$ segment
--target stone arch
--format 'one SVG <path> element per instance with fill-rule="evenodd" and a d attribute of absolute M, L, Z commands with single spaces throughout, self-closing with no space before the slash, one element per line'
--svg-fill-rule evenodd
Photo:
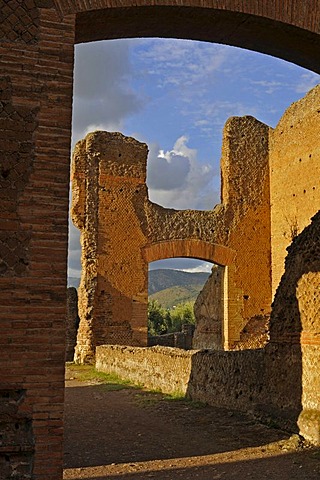
<path fill-rule="evenodd" d="M 3 230 L 0 243 L 12 261 L 16 257 L 19 266 L 14 273 L 1 270 L 1 302 L 5 307 L 2 314 L 4 321 L 2 379 L 8 390 L 23 392 L 23 399 L 15 406 L 17 418 L 24 418 L 33 428 L 35 442 L 30 445 L 27 456 L 35 479 L 42 479 L 44 471 L 50 480 L 60 479 L 62 471 L 63 364 L 64 357 L 64 324 L 66 287 L 67 226 L 72 83 L 74 41 L 78 42 L 138 35 L 155 35 L 180 37 L 225 43 L 271 54 L 319 72 L 320 28 L 320 10 L 318 0 L 275 0 L 268 2 L 225 0 L 136 0 L 133 8 L 131 0 L 57 0 L 38 2 L 32 0 L 28 2 L 6 2 L 6 11 L 0 28 L 2 55 L 0 60 L 1 76 L 1 101 L 4 107 L 1 126 L 3 156 L 10 159 L 10 170 L 0 177 L 2 200 L 1 222 Z M 11 178 L 17 157 L 22 173 L 18 183 Z M 53 419 L 57 428 L 49 428 L 51 420 L 43 425 L 43 416 Z M 14 357 L 20 364 L 14 369 L 11 362 Z M 19 138 L 19 146 L 15 145 L 11 138 Z M 27 374 L 35 368 L 38 375 Z M 39 378 L 49 378 L 45 385 Z M 41 390 L 41 398 L 35 395 Z M 11 443 L 7 451 L 11 455 Z M 50 444 L 50 450 L 42 448 Z M 18 238 L 14 246 L 13 237 Z"/>
<path fill-rule="evenodd" d="M 142 252 L 145 259 L 148 263 L 158 260 L 163 259 L 182 257 L 183 258 L 196 258 L 200 260 L 209 261 L 221 266 L 227 266 L 232 264 L 236 253 L 231 249 L 222 245 L 214 244 L 204 241 L 196 239 L 176 239 L 174 240 L 170 240 L 157 242 L 147 245 Z"/>
<path fill-rule="evenodd" d="M 203 316 L 200 308 L 196 308 L 196 316 L 197 322 L 195 334 L 197 348 L 203 348 L 204 342 L 210 343 L 205 348 L 227 349 L 233 344 L 235 335 L 238 330 L 238 325 L 242 320 L 241 315 L 242 303 L 238 301 L 241 296 L 234 283 L 235 269 L 234 261 L 236 256 L 236 251 L 229 247 L 197 239 L 177 239 L 171 240 L 155 242 L 144 247 L 142 254 L 147 263 L 162 259 L 182 257 L 187 258 L 195 258 L 214 263 L 218 268 L 214 269 L 210 277 L 211 281 L 206 283 L 203 290 L 200 294 L 201 299 L 200 302 L 203 301 L 210 291 L 217 299 L 215 309 L 220 312 L 215 315 L 216 319 L 216 323 L 214 335 L 209 332 L 204 335 L 201 333 L 203 329 Z M 212 284 L 216 285 L 212 289 Z"/>
<path fill-rule="evenodd" d="M 241 2 L 234 0 L 206 0 L 201 3 L 195 0 L 180 1 L 176 0 L 136 1 L 133 6 L 131 1 L 115 0 L 111 2 L 107 0 L 92 0 L 88 1 L 76 0 L 70 1 L 54 0 L 61 15 L 76 13 L 76 43 L 105 39 L 119 38 L 140 36 L 145 37 L 155 36 L 201 40 L 232 45 L 272 55 L 298 64 L 313 71 L 319 71 L 318 52 L 316 47 L 319 43 L 319 28 L 320 20 L 316 0 L 302 4 L 298 1 L 285 2 L 278 0 L 271 3 L 251 1 Z M 300 13 L 303 6 L 303 15 Z"/>

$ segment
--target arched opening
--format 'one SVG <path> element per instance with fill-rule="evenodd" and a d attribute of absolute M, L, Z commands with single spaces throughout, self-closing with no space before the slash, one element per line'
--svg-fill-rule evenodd
<path fill-rule="evenodd" d="M 317 72 L 319 68 L 315 46 L 319 44 L 318 34 L 307 30 L 309 25 L 303 23 L 308 19 L 300 16 L 298 12 L 285 12 L 282 7 L 275 11 L 264 12 L 263 6 L 257 6 L 249 4 L 241 7 L 234 5 L 233 9 L 221 8 L 214 8 L 210 5 L 202 7 L 195 7 L 191 4 L 174 6 L 152 4 L 152 6 L 136 6 L 132 8 L 110 8 L 91 10 L 82 9 L 77 13 L 76 22 L 76 43 L 105 39 L 120 38 L 131 38 L 137 36 L 137 32 L 140 37 L 184 38 L 227 44 L 272 55 L 295 63 Z M 313 17 L 313 10 L 310 3 L 308 14 Z M 313 23 L 314 31 L 318 27 Z"/>
<path fill-rule="evenodd" d="M 263 2 L 218 2 L 219 9 L 191 8 L 191 2 L 184 3 L 188 8 L 175 5 L 161 7 L 145 5 L 118 9 L 116 1 L 110 9 L 102 8 L 106 3 L 93 0 L 88 2 L 56 0 L 49 2 L 6 2 L 5 18 L 1 25 L 3 55 L 0 62 L 3 70 L 1 98 L 6 106 L 2 130 L 5 141 L 1 146 L 8 155 L 19 153 L 22 174 L 15 168 L 11 186 L 7 168 L 2 173 L 1 178 L 6 192 L 2 218 L 6 233 L 1 237 L 10 258 L 4 271 L 2 266 L 4 318 L 6 329 L 3 336 L 6 354 L 3 371 L 5 386 L 19 393 L 23 392 L 24 402 L 22 410 L 20 400 L 14 404 L 16 418 L 25 418 L 32 423 L 35 444 L 24 444 L 35 478 L 42 478 L 50 464 L 50 477 L 55 479 L 61 477 L 61 458 L 63 394 L 62 381 L 63 377 L 64 309 L 66 268 L 68 159 L 70 132 L 73 48 L 74 33 L 77 41 L 136 35 L 155 34 L 220 41 L 267 52 L 305 66 L 319 72 L 319 59 L 318 1 L 297 6 L 297 2 L 289 2 L 286 9 L 280 1 L 268 5 Z M 10 138 L 15 138 L 18 131 L 21 140 L 17 146 Z M 14 455 L 11 441 L 6 456 Z M 281 383 L 278 393 L 281 405 Z M 38 334 L 43 339 L 39 342 L 35 340 Z M 163 13 L 165 22 L 158 22 Z M 270 385 L 275 379 L 269 374 Z M 76 14 L 77 28 L 73 25 Z"/>
<path fill-rule="evenodd" d="M 160 242 L 156 245 L 149 245 L 144 249 L 145 254 L 145 258 L 161 258 L 164 254 L 158 252 L 163 248 L 171 252 L 170 255 L 175 256 L 180 249 L 179 255 L 183 255 L 188 256 L 192 252 L 197 240 L 189 241 L 185 241 L 170 242 Z M 225 198 L 229 199 L 232 198 L 232 189 L 228 188 L 228 185 L 224 184 L 224 193 L 226 196 Z M 250 295 L 246 294 L 242 295 L 244 300 L 251 300 Z M 202 254 L 204 259 L 208 253 L 204 253 L 206 254 Z M 179 244 L 178 250 L 175 246 Z M 216 256 L 216 252 L 211 254 Z M 229 340 L 228 334 L 226 337 Z M 209 241 L 208 244 L 212 246 Z M 224 329 L 224 335 L 226 332 Z M 239 295 L 239 292 L 236 293 Z M 165 254 L 168 255 L 168 253 Z"/>
<path fill-rule="evenodd" d="M 268 88 L 272 89 L 277 88 L 277 81 L 274 85 L 274 82 L 270 81 L 272 80 L 270 79 L 262 81 L 263 80 L 254 80 L 252 81 L 259 85 L 259 82 L 263 83 L 263 85 L 267 86 L 268 84 Z M 90 71 L 92 70 L 93 73 L 94 69 L 94 63 L 91 63 L 90 57 L 94 56 L 95 54 L 94 50 L 91 49 L 87 52 L 89 52 L 89 55 L 87 55 L 87 60 L 88 58 L 89 62 L 87 66 L 88 67 L 87 70 Z M 243 297 L 246 301 L 245 303 L 248 303 L 252 300 L 250 300 L 251 294 L 250 296 L 249 292 L 244 292 L 243 295 Z M 170 182 L 171 180 L 171 176 L 173 176 L 172 174 L 170 177 L 170 172 L 173 173 L 174 171 L 175 170 L 170 170 L 169 175 L 168 173 L 164 168 L 165 172 L 164 171 L 165 175 L 164 175 L 166 179 L 170 178 Z M 99 63 L 104 63 L 101 61 L 103 57 L 101 48 L 100 50 Z M 107 55 L 108 62 L 107 63 L 112 65 L 112 59 L 110 59 L 110 55 Z M 81 62 L 82 68 L 86 67 L 85 66 L 84 57 Z M 158 174 L 161 173 L 161 168 L 159 168 L 155 170 Z M 171 44 L 170 44 L 170 48 L 173 49 L 175 45 Z M 94 122 L 99 125 L 99 118 Z M 84 83 L 84 84 L 88 83 L 88 81 L 87 76 Z M 94 88 L 98 87 L 97 86 L 97 84 L 93 82 Z M 236 111 L 238 112 L 240 110 L 237 110 L 240 107 L 236 106 Z M 87 107 L 86 113 L 88 113 L 88 102 L 87 105 L 86 103 Z M 193 197 L 191 201 L 195 202 L 196 201 Z M 263 303 L 263 308 L 265 308 L 265 306 L 266 302 Z M 185 195 L 188 199 L 189 200 L 189 196 L 191 195 Z M 177 252 L 172 252 L 172 255 L 175 255 L 176 253 Z M 92 108 L 96 108 L 96 105 L 94 101 L 94 107 Z M 245 107 L 242 107 L 242 110 L 245 111 Z M 107 121 L 107 122 L 110 121 L 109 117 Z M 239 56 L 238 52 L 235 54 Z M 239 85 L 239 78 L 237 82 Z M 183 197 L 183 195 L 180 195 L 180 197 Z M 190 253 L 191 252 L 188 252 L 188 256 Z M 251 57 L 251 61 L 252 59 L 254 57 Z M 151 159 L 148 159 L 148 163 L 149 161 Z M 163 169 L 163 164 L 162 166 L 162 171 Z M 100 78 L 100 75 L 97 76 Z M 248 299 L 250 301 L 248 302 L 247 301 Z M 186 50 L 187 52 L 187 48 L 186 46 Z M 98 81 L 98 85 L 99 87 L 99 83 Z M 80 107 L 80 111 L 81 113 L 81 109 Z M 94 80 L 93 76 L 92 79 Z M 231 109 L 230 114 L 232 111 Z M 111 70 L 113 70 L 112 67 Z M 80 120 L 83 121 L 83 119 Z M 275 120 L 274 123 L 276 123 Z M 153 176 L 155 176 L 154 173 Z M 167 191 L 164 192 L 167 193 Z M 190 48 L 189 51 L 190 53 Z M 83 90 L 83 85 L 82 88 Z M 77 93 L 77 88 L 76 91 Z M 152 179 L 152 174 L 151 177 Z M 91 56 L 90 54 L 91 52 Z"/>

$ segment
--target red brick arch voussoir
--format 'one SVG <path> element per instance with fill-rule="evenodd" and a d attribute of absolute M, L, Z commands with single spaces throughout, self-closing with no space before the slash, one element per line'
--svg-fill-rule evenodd
<path fill-rule="evenodd" d="M 320 9 L 318 0 L 271 0 L 267 1 L 247 0 L 137 0 L 133 2 L 129 0 L 55 0 L 56 9 L 62 17 L 70 13 L 76 15 L 75 43 L 107 39 L 143 37 L 181 38 L 207 41 L 236 46 L 271 55 L 292 62 L 316 72 L 320 73 L 319 55 L 320 49 Z"/>
<path fill-rule="evenodd" d="M 179 239 L 175 240 L 161 241 L 146 246 L 143 250 L 143 258 L 149 263 L 158 260 L 172 258 L 195 258 L 201 260 L 208 261 L 223 266 L 227 266 L 233 263 L 236 252 L 230 248 L 217 244 L 195 239 Z"/>

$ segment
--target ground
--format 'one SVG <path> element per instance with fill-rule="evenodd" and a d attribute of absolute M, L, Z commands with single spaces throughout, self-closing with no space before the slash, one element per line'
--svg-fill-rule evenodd
<path fill-rule="evenodd" d="M 68 366 L 66 374 L 65 432 L 65 458 L 64 479 L 109 480 L 143 480 L 151 478 L 157 480 L 212 480 L 216 479 L 295 480 L 320 480 L 320 449 L 306 444 L 296 435 L 291 436 L 286 432 L 257 423 L 245 415 L 192 402 L 182 399 L 176 399 L 154 392 L 147 392 L 129 385 L 121 385 L 93 377 L 90 367 Z"/>

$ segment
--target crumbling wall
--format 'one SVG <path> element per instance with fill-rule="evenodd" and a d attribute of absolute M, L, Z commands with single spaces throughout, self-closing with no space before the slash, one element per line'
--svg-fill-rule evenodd
<path fill-rule="evenodd" d="M 284 271 L 284 262 L 286 255 L 286 249 L 292 241 L 310 222 L 313 215 L 318 211 L 320 204 L 320 188 L 318 180 L 320 176 L 320 145 L 318 140 L 320 136 L 320 85 L 318 85 L 303 98 L 289 107 L 274 130 L 270 132 L 270 170 L 271 180 L 270 184 L 271 200 L 272 270 L 272 289 L 274 294 Z"/>
<path fill-rule="evenodd" d="M 146 168 L 147 146 L 131 138 L 125 137 L 119 133 L 97 132 L 89 135 L 76 146 L 73 165 L 73 198 L 72 217 L 75 224 L 81 231 L 82 257 L 82 275 L 79 290 L 79 309 L 80 323 L 75 358 L 76 362 L 91 361 L 94 356 L 95 345 L 113 343 L 132 345 L 146 345 L 147 337 L 147 265 L 142 255 L 142 249 L 147 242 L 144 225 L 139 220 L 139 211 L 143 210 L 146 196 Z"/>
<path fill-rule="evenodd" d="M 139 373 L 139 366 L 141 359 L 134 349 L 123 350 L 119 347 L 104 346 L 97 350 L 97 368 L 109 372 L 115 372 L 124 377 L 148 383 L 152 377 L 152 387 L 170 391 L 170 385 L 175 385 L 182 374 L 180 369 L 185 368 L 190 378 L 183 377 L 183 387 L 187 386 L 184 392 L 193 399 L 202 401 L 212 405 L 229 407 L 250 412 L 262 418 L 270 419 L 279 425 L 294 431 L 299 431 L 307 439 L 316 444 L 320 445 L 320 379 L 319 375 L 320 363 L 320 298 L 319 294 L 320 282 L 320 210 L 314 217 L 310 225 L 296 237 L 289 249 L 285 264 L 285 272 L 275 295 L 270 322 L 270 341 L 266 347 L 252 350 L 226 352 L 209 350 L 192 351 L 183 357 L 186 364 L 182 365 L 179 359 L 173 364 L 163 359 L 166 349 L 161 350 L 161 358 L 154 349 L 145 349 L 144 364 Z M 170 358 L 178 354 L 170 348 L 167 353 Z M 161 378 L 159 382 L 155 373 L 161 368 Z M 130 377 L 131 366 L 135 373 Z"/>
<path fill-rule="evenodd" d="M 285 271 L 277 290 L 273 304 L 270 328 L 270 343 L 267 347 L 266 381 L 269 386 L 269 393 L 274 413 L 281 416 L 286 412 L 296 416 L 302 435 L 320 444 L 320 379 L 319 375 L 320 363 L 320 319 L 319 315 L 320 307 L 319 289 L 320 285 L 320 211 L 313 218 L 311 224 L 304 229 L 302 233 L 297 236 L 289 248 L 285 263 Z"/>
<path fill-rule="evenodd" d="M 262 348 L 266 346 L 269 341 L 270 337 L 270 331 L 269 333 L 270 325 L 270 315 L 257 315 L 259 316 L 252 317 L 240 333 L 240 340 L 233 345 L 232 349 L 236 350 L 253 349 Z"/>
<path fill-rule="evenodd" d="M 197 324 L 195 335 L 195 345 L 211 345 L 211 348 L 232 348 L 240 339 L 240 333 L 251 318 L 261 315 L 269 315 L 271 307 L 271 245 L 270 212 L 269 157 L 269 146 L 268 141 L 270 128 L 252 117 L 232 117 L 227 122 L 224 129 L 221 163 L 222 191 L 222 210 L 219 217 L 219 241 L 236 252 L 234 262 L 225 268 L 220 297 L 211 295 L 216 288 L 215 284 L 216 280 L 215 275 L 210 277 L 201 298 L 207 312 L 220 310 L 220 318 L 223 318 L 222 337 L 219 341 L 217 334 L 213 345 L 210 328 L 204 327 L 204 317 Z M 201 314 L 197 306 L 196 317 Z M 203 330 L 207 329 L 207 340 Z M 210 324 L 209 316 L 205 323 Z"/>
<path fill-rule="evenodd" d="M 76 344 L 77 334 L 79 324 L 78 307 L 78 298 L 77 289 L 74 287 L 69 287 L 67 290 L 67 303 L 66 326 L 66 346 L 65 361 L 73 361 L 74 357 L 74 352 Z"/>
<path fill-rule="evenodd" d="M 224 327 L 224 344 L 226 348 L 239 338 L 239 333 L 250 317 L 270 307 L 271 297 L 270 262 L 270 240 L 268 154 L 268 127 L 251 117 L 235 118 L 228 120 L 225 128 L 222 167 L 223 190 L 222 204 L 207 212 L 191 210 L 179 211 L 163 208 L 149 201 L 146 183 L 147 146 L 118 133 L 96 132 L 90 134 L 76 145 L 73 160 L 73 196 L 72 217 L 75 224 L 81 231 L 82 257 L 82 275 L 79 290 L 79 307 L 80 323 L 75 358 L 78 362 L 93 361 L 96 346 L 102 344 L 147 345 L 147 252 L 149 247 L 165 243 L 168 256 L 173 249 L 178 256 L 188 256 L 188 241 L 192 247 L 192 256 L 225 264 L 225 252 L 230 263 L 232 251 L 233 263 L 227 267 L 224 285 L 224 318 L 228 320 L 228 325 Z M 217 245 L 210 251 L 214 258 L 204 256 L 208 245 Z M 221 257 L 215 258 L 220 247 Z M 244 158 L 246 171 L 243 176 Z"/>
<path fill-rule="evenodd" d="M 237 292 L 244 297 L 244 313 L 239 317 L 251 322 L 246 331 L 246 323 L 235 328 L 240 335 L 237 339 L 233 336 L 234 341 L 228 344 L 237 348 L 256 348 L 263 345 L 268 338 L 264 331 L 270 311 L 270 304 L 263 301 L 271 297 L 265 292 L 256 304 L 261 309 L 255 308 L 255 315 L 250 307 L 250 295 L 245 288 L 241 288 L 241 271 L 245 271 L 260 288 L 269 290 L 272 277 L 272 296 L 274 294 L 284 271 L 284 263 L 287 248 L 293 240 L 310 222 L 311 218 L 318 210 L 320 203 L 320 189 L 316 180 L 319 176 L 320 145 L 317 140 L 320 136 L 320 86 L 316 86 L 303 98 L 289 107 L 274 130 L 270 129 L 262 134 L 262 141 L 267 142 L 267 135 L 269 139 L 268 153 L 270 166 L 270 201 L 265 194 L 265 204 L 245 214 L 242 222 L 235 228 L 230 230 L 231 240 L 228 245 L 237 251 L 238 263 L 235 270 L 236 280 L 235 286 L 242 289 Z M 242 162 L 243 171 L 231 173 L 228 163 L 229 156 L 232 163 L 241 165 L 241 155 L 236 154 L 243 137 L 245 142 L 250 139 L 250 135 L 242 136 L 244 132 L 234 133 L 228 141 L 228 127 L 224 135 L 224 143 L 222 161 L 222 172 L 227 171 L 222 177 L 222 193 L 224 202 L 228 201 L 229 191 L 237 192 L 246 188 L 242 199 L 249 199 L 254 192 L 250 189 L 253 183 L 249 181 L 249 175 L 259 175 L 259 170 L 246 167 Z M 269 245 L 264 245 L 270 233 L 272 254 L 272 265 L 267 263 Z M 240 189 L 235 179 L 240 174 L 248 181 Z M 215 307 L 215 298 L 202 299 L 209 309 Z M 266 235 L 257 236 L 253 234 L 250 241 L 250 232 L 267 228 Z M 230 178 L 234 185 L 226 191 L 224 184 L 224 177 Z M 242 245 L 246 245 L 251 256 L 242 256 Z M 229 325 L 233 329 L 238 322 L 231 321 L 229 316 Z M 254 250 L 258 245 L 262 246 L 261 252 Z M 241 202 L 238 206 L 234 202 L 234 208 L 241 208 Z M 269 276 L 267 285 L 263 280 Z M 224 147 L 230 143 L 229 151 Z M 258 220 L 265 217 L 265 223 Z M 271 224 L 267 224 L 269 214 Z M 246 307 L 250 312 L 245 313 Z M 244 150 L 240 154 L 246 154 Z M 260 275 L 264 270 L 264 276 Z M 198 329 L 202 328 L 199 323 Z"/>
<path fill-rule="evenodd" d="M 148 336 L 148 346 L 164 346 L 178 348 L 186 350 L 192 349 L 192 344 L 195 325 L 191 324 L 183 324 L 180 332 L 176 332 L 165 334 L 160 335 Z"/>
<path fill-rule="evenodd" d="M 211 275 L 210 276 L 204 287 L 198 296 L 194 305 L 194 311 L 197 324 L 193 339 L 193 349 L 208 349 L 223 350 L 223 337 L 224 305 L 224 267 L 213 266 Z"/>

